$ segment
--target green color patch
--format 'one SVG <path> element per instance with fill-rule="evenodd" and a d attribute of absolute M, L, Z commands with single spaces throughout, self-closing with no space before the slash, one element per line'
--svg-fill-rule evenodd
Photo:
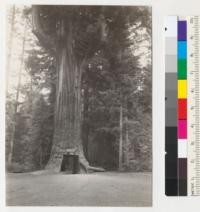
<path fill-rule="evenodd" d="M 187 60 L 183 59 L 179 59 L 178 62 L 178 79 L 187 79 Z"/>

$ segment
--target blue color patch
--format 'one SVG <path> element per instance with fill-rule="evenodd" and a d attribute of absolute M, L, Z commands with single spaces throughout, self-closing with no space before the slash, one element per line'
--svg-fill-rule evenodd
<path fill-rule="evenodd" d="M 178 41 L 178 59 L 186 59 L 187 57 L 187 42 L 185 41 Z"/>

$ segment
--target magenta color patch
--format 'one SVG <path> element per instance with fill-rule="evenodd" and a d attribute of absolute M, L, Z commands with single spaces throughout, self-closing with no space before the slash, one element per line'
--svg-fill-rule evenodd
<path fill-rule="evenodd" d="M 187 120 L 178 120 L 178 138 L 181 139 L 186 139 L 187 137 Z"/>

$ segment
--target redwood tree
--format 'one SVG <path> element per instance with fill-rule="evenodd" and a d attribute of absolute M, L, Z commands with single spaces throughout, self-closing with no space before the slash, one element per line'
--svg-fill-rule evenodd
<path fill-rule="evenodd" d="M 103 49 L 107 51 L 110 55 L 119 53 L 114 50 L 126 47 L 132 45 L 128 42 L 128 29 L 132 26 L 138 27 L 149 24 L 146 15 L 146 8 L 138 7 L 116 7 L 94 6 L 50 6 L 34 5 L 32 8 L 33 31 L 42 45 L 52 53 L 56 59 L 56 69 L 57 73 L 56 90 L 55 117 L 54 137 L 50 159 L 47 165 L 47 169 L 53 169 L 59 171 L 63 155 L 67 149 L 72 149 L 79 154 L 80 163 L 86 171 L 91 168 L 84 155 L 81 137 L 82 107 L 82 92 L 81 83 L 83 70 L 88 66 L 90 59 L 99 51 Z"/>

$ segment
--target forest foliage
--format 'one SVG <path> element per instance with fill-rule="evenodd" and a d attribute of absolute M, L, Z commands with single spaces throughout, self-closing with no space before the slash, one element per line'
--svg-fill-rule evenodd
<path fill-rule="evenodd" d="M 87 63 L 84 67 L 81 81 L 82 109 L 81 137 L 85 156 L 91 165 L 102 167 L 108 170 L 118 169 L 119 163 L 119 141 L 121 132 L 123 140 L 122 159 L 124 171 L 151 171 L 152 165 L 152 78 L 151 55 L 151 12 L 148 7 L 73 7 L 65 6 L 61 7 L 43 6 L 44 26 L 55 25 L 54 18 L 57 11 L 61 9 L 65 12 L 59 14 L 72 14 L 73 19 L 76 23 L 76 32 L 74 36 L 76 57 L 82 60 L 87 54 Z M 10 28 L 14 25 L 13 36 L 19 36 L 19 40 L 26 39 L 24 52 L 17 53 L 19 58 L 23 58 L 22 75 L 25 80 L 21 80 L 19 85 L 7 91 L 6 102 L 6 160 L 10 149 L 10 140 L 14 141 L 12 162 L 6 169 L 15 172 L 23 172 L 44 169 L 49 159 L 51 152 L 55 124 L 56 80 L 57 80 L 56 63 L 57 57 L 51 48 L 46 46 L 45 41 L 38 40 L 32 31 L 31 8 L 25 7 L 17 9 L 12 20 L 13 10 L 12 6 L 8 11 L 8 17 Z M 97 18 L 102 13 L 106 19 L 106 27 L 102 29 L 102 23 L 99 23 Z M 44 29 L 52 36 L 57 33 L 52 26 Z M 120 106 L 122 110 L 122 129 L 120 129 Z M 17 48 L 13 43 L 11 49 Z M 17 91 L 21 97 L 16 98 Z M 25 27 L 26 35 L 22 32 Z M 20 71 L 15 75 L 19 77 Z M 106 33 L 105 37 L 101 33 Z"/>

